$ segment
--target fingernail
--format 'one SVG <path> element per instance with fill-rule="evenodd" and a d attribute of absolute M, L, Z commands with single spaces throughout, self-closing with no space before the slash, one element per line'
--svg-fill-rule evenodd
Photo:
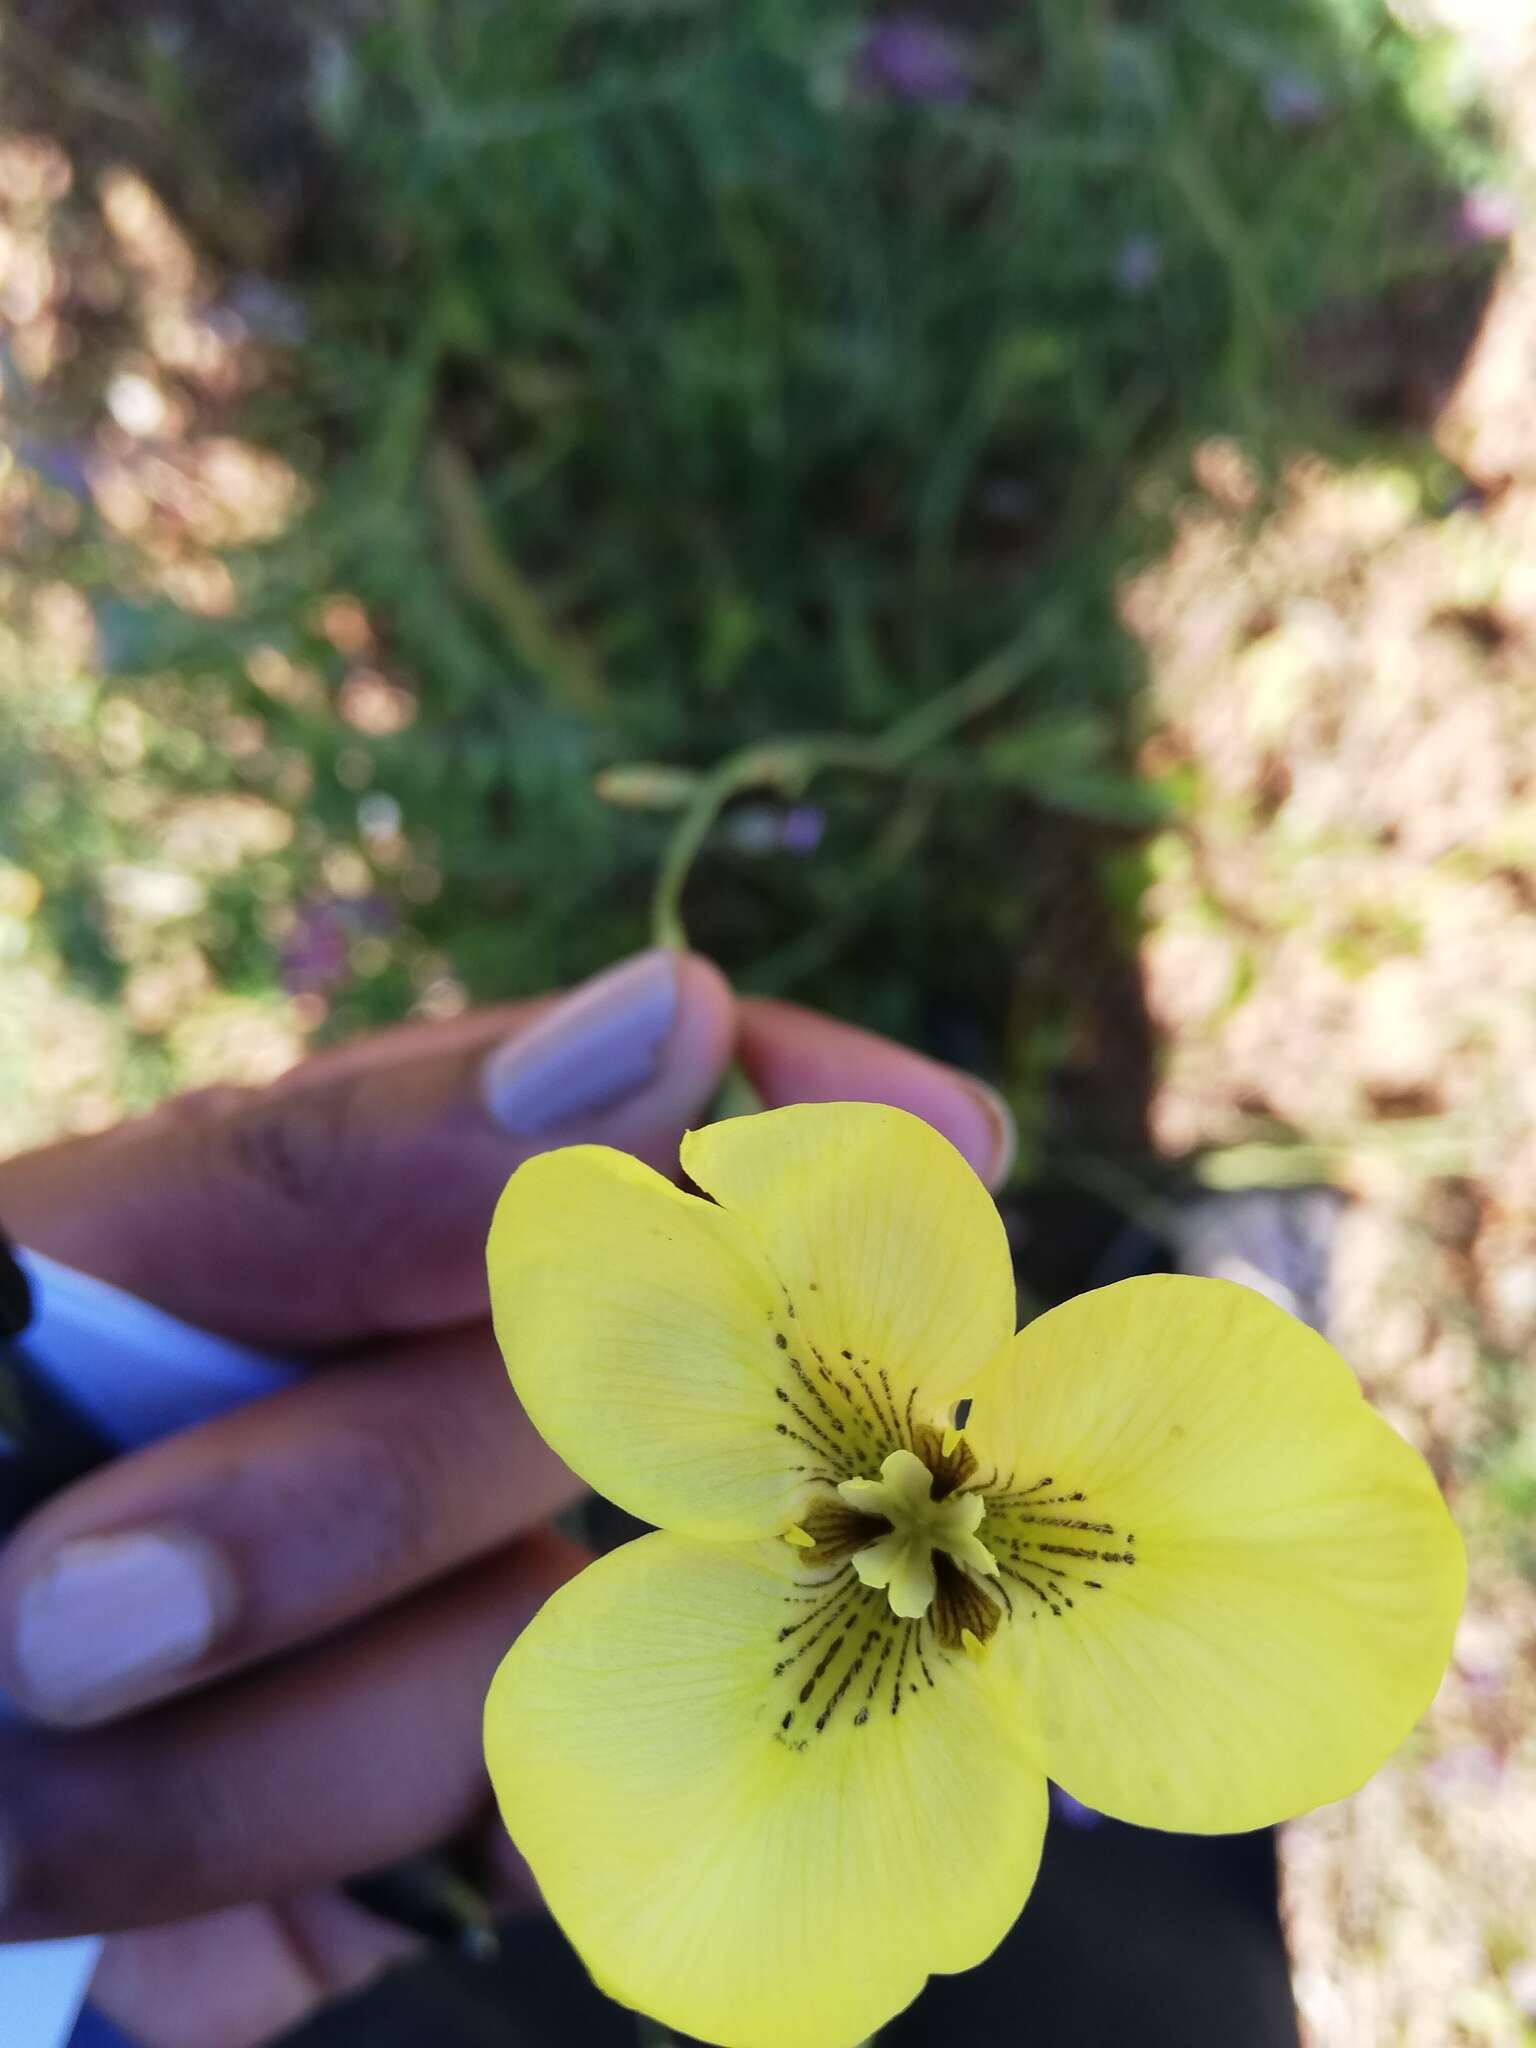
<path fill-rule="evenodd" d="M 671 951 L 656 948 L 595 977 L 547 1012 L 536 1025 L 491 1053 L 483 1073 L 484 1096 L 491 1115 L 502 1128 L 515 1136 L 535 1135 L 612 1104 L 648 1083 L 657 1074 L 677 1010 L 676 962 Z"/>
<path fill-rule="evenodd" d="M 189 1667 L 204 1657 L 221 1633 L 232 1602 L 229 1575 L 220 1558 L 197 1538 L 146 1531 L 65 1543 L 24 1589 L 18 1605 L 16 1655 L 24 1689 L 23 1704 L 50 1719 L 102 1719 L 153 1689 L 155 1681 Z"/>
<path fill-rule="evenodd" d="M 990 1165 L 984 1169 L 981 1176 L 989 1187 L 994 1189 L 1004 1184 L 1017 1157 L 1017 1127 L 1012 1111 L 1003 1096 L 987 1083 L 967 1074 L 966 1080 L 987 1123 L 994 1147 Z"/>

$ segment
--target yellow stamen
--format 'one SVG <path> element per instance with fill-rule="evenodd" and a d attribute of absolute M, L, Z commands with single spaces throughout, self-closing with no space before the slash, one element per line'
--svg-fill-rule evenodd
<path fill-rule="evenodd" d="M 783 1540 L 795 1548 L 805 1549 L 815 1547 L 815 1539 L 801 1525 L 792 1525 L 784 1534 Z"/>
<path fill-rule="evenodd" d="M 979 1658 L 985 1654 L 986 1645 L 969 1627 L 963 1627 L 961 1631 L 961 1642 L 966 1651 L 973 1657 Z"/>
<path fill-rule="evenodd" d="M 947 1460 L 952 1456 L 963 1440 L 963 1432 L 956 1427 L 946 1427 L 943 1435 L 941 1453 L 942 1457 Z"/>

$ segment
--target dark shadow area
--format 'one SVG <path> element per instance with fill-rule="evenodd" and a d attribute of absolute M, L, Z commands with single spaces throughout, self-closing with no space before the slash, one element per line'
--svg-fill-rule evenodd
<path fill-rule="evenodd" d="M 1057 1819 L 1048 1834 L 1041 1874 L 1029 1908 L 994 1958 L 966 1978 L 933 1981 L 913 2009 L 881 2032 L 890 2048 L 938 2048 L 948 2043 L 1035 2042 L 1058 2048 L 1241 2048 L 1293 2048 L 1297 2038 L 1284 1947 L 1275 1908 L 1274 1847 L 1269 1834 L 1211 1839 L 1164 1836 L 1105 1822 L 1088 1831 Z"/>
<path fill-rule="evenodd" d="M 888 2048 L 955 2048 L 969 2043 L 1032 2044 L 1039 2048 L 1293 2048 L 1297 2038 L 1274 1895 L 1274 1847 L 1268 1834 L 1208 1840 L 1163 1836 L 1106 1822 L 1086 1830 L 1057 1820 L 1048 1835 L 1040 1879 L 1026 1915 L 993 1958 L 964 1977 L 935 1980 L 912 2009 L 880 2032 Z M 388 1983 L 289 2038 L 289 2048 L 528 2048 L 636 2048 L 635 2017 L 599 1997 L 553 1923 L 522 1921 L 505 1928 L 503 1953 L 494 1963 L 440 1962 L 397 1973 Z"/>

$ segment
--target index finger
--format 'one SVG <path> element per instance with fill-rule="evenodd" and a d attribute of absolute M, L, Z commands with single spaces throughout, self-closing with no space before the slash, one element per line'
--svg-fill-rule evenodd
<path fill-rule="evenodd" d="M 534 1016 L 493 1014 L 397 1045 L 323 1059 L 262 1090 L 221 1089 L 171 1102 L 142 1121 L 0 1164 L 0 1213 L 11 1236 L 215 1332 L 269 1348 L 303 1351 L 469 1321 L 485 1313 L 484 1243 L 495 1202 L 510 1173 L 530 1154 L 572 1141 L 610 1143 L 668 1170 L 684 1130 L 704 1112 L 729 1058 L 733 1000 L 718 972 L 703 960 L 653 951 L 625 963 Z"/>
<path fill-rule="evenodd" d="M 1017 1151 L 1014 1119 L 1002 1096 L 979 1078 L 860 1028 L 783 1001 L 761 998 L 738 1003 L 737 1060 L 768 1106 L 821 1101 L 873 1101 L 908 1110 L 936 1128 L 957 1147 L 988 1186 L 995 1188 L 1006 1179 Z"/>

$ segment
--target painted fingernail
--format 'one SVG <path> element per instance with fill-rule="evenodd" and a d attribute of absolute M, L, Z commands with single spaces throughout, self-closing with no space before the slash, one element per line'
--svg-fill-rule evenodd
<path fill-rule="evenodd" d="M 25 1587 L 18 1603 L 15 1656 L 24 1687 L 23 1704 L 45 1718 L 73 1722 L 103 1719 L 157 1689 L 157 1682 L 196 1664 L 220 1637 L 232 1605 L 232 1584 L 225 1564 L 206 1544 L 191 1535 L 138 1531 L 65 1543 Z"/>
<path fill-rule="evenodd" d="M 612 1104 L 647 1084 L 657 1074 L 678 1009 L 676 962 L 670 951 L 656 948 L 595 977 L 547 1012 L 536 1025 L 493 1051 L 483 1071 L 484 1096 L 491 1115 L 504 1130 L 519 1137 L 539 1134 Z"/>
<path fill-rule="evenodd" d="M 1006 1181 L 1017 1157 L 1017 1127 L 1012 1111 L 1003 1096 L 987 1083 L 969 1075 L 965 1078 L 985 1118 L 994 1146 L 990 1165 L 982 1171 L 982 1177 L 990 1188 L 997 1188 Z"/>

